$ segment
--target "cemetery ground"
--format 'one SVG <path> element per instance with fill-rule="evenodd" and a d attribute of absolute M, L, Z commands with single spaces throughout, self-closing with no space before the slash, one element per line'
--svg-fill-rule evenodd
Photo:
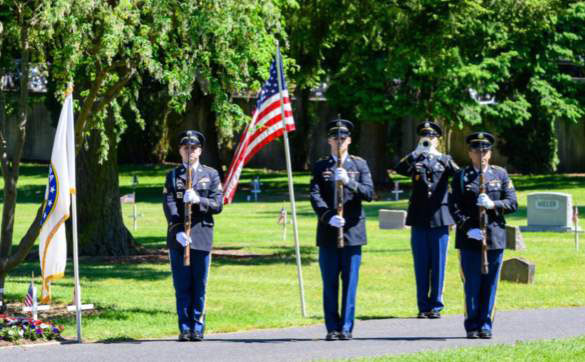
<path fill-rule="evenodd" d="M 277 222 L 280 207 L 289 207 L 285 173 L 260 170 L 245 170 L 234 204 L 225 205 L 223 213 L 215 217 L 215 245 L 209 284 L 207 310 L 207 333 L 322 324 L 321 283 L 315 239 L 316 218 L 308 200 L 309 173 L 295 173 L 295 188 L 308 318 L 301 317 L 291 223 L 287 227 L 286 241 Z M 174 336 L 177 332 L 172 281 L 165 249 L 166 227 L 161 203 L 164 175 L 172 166 L 122 166 L 120 177 L 121 195 L 132 192 L 132 177 L 138 175 L 139 183 L 136 190 L 137 206 L 139 215 L 137 231 L 132 230 L 132 206 L 123 204 L 124 220 L 146 255 L 117 258 L 80 258 L 80 269 L 83 303 L 94 303 L 95 311 L 83 315 L 83 334 L 87 341 L 110 341 L 157 338 Z M 388 201 L 392 194 L 378 194 L 379 200 L 365 204 L 369 244 L 363 250 L 356 318 L 360 320 L 411 317 L 417 314 L 409 230 L 379 230 L 377 218 L 379 209 L 406 209 L 408 191 L 398 201 Z M 581 252 L 575 253 L 574 233 L 533 233 L 523 232 L 527 251 L 505 251 L 505 259 L 516 256 L 525 258 L 536 264 L 535 283 L 528 285 L 502 281 L 498 291 L 497 310 L 509 310 L 585 306 L 585 274 L 583 268 L 585 257 L 585 235 L 581 235 L 582 243 Z M 507 217 L 509 225 L 526 225 L 526 193 L 538 191 L 555 191 L 573 194 L 573 203 L 580 206 L 580 225 L 585 227 L 585 175 L 564 175 L 512 176 L 519 195 L 520 211 Z M 15 241 L 23 235 L 43 198 L 47 172 L 46 165 L 24 165 L 20 179 L 15 229 Z M 459 271 L 458 255 L 454 247 L 454 233 L 451 233 L 444 297 L 446 308 L 443 314 L 463 314 L 463 294 Z M 33 256 L 9 275 L 6 286 L 7 300 L 13 309 L 21 303 L 27 290 L 31 273 L 40 274 L 38 259 Z M 54 304 L 62 307 L 72 301 L 72 266 L 69 262 L 65 279 L 53 284 Z M 65 325 L 64 337 L 75 336 L 75 314 L 56 313 L 51 316 L 57 323 Z M 250 189 L 249 180 L 258 174 L 263 187 L 259 202 L 245 202 Z M 531 342 L 524 348 L 554 348 L 547 342 Z M 582 337 L 564 342 L 569 346 L 584 346 L 585 341 Z M 466 356 L 477 351 L 458 350 L 454 352 Z M 408 179 L 399 178 L 402 187 L 408 187 Z"/>

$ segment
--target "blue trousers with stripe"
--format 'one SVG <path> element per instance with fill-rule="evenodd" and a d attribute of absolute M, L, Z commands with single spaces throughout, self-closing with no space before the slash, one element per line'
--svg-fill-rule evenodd
<path fill-rule="evenodd" d="M 204 328 L 203 321 L 201 317 L 205 301 L 206 283 L 211 252 L 191 249 L 190 252 L 190 266 L 184 266 L 183 258 L 184 254 L 183 249 L 179 249 L 169 248 L 172 274 L 175 291 L 179 331 L 181 332 L 196 331 L 202 334 Z"/>
<path fill-rule="evenodd" d="M 465 298 L 465 317 L 464 326 L 467 332 L 484 330 L 491 331 L 493 325 L 496 294 L 503 257 L 503 250 L 488 250 L 488 258 L 489 272 L 485 275 L 481 274 L 481 250 L 460 249 L 460 259 L 463 278 Z"/>
<path fill-rule="evenodd" d="M 443 290 L 449 238 L 449 226 L 432 227 L 419 227 L 413 226 L 411 230 L 411 243 L 414 265 L 417 293 L 417 303 L 419 312 L 427 312 L 432 311 L 439 312 L 444 308 L 443 299 Z"/>
<path fill-rule="evenodd" d="M 347 246 L 340 248 L 334 247 L 319 247 L 319 261 L 323 284 L 323 302 L 325 323 L 328 332 L 337 331 L 352 332 L 354 324 L 356 297 L 358 281 L 359 269 L 361 262 L 361 246 Z M 339 282 L 340 276 L 342 283 L 342 296 L 341 315 L 339 312 Z"/>

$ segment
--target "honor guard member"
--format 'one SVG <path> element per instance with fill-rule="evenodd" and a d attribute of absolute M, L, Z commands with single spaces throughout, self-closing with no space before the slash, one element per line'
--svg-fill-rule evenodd
<path fill-rule="evenodd" d="M 417 126 L 417 132 L 419 136 L 419 143 L 416 149 L 401 160 L 394 170 L 398 173 L 412 178 L 412 191 L 409 202 L 406 224 L 411 226 L 411 245 L 414 262 L 417 296 L 418 318 L 440 318 L 440 313 L 444 307 L 443 298 L 443 290 L 449 238 L 449 226 L 455 224 L 448 208 L 448 195 L 449 177 L 452 177 L 459 168 L 450 156 L 439 152 L 437 148 L 443 130 L 438 124 L 428 121 Z"/>
<path fill-rule="evenodd" d="M 323 284 L 323 299 L 324 315 L 327 332 L 326 340 L 351 340 L 354 325 L 355 305 L 362 246 L 367 243 L 364 212 L 361 201 L 371 201 L 373 194 L 373 183 L 367 163 L 364 159 L 348 154 L 348 147 L 351 142 L 352 122 L 345 120 L 336 120 L 328 123 L 328 141 L 332 155 L 319 160 L 314 164 L 310 188 L 311 204 L 318 217 L 316 244 L 319 248 L 319 262 Z M 343 184 L 343 217 L 337 215 L 336 204 L 337 197 L 336 183 L 339 179 Z M 337 242 L 339 227 L 343 228 L 344 247 L 338 249 Z M 338 136 L 340 144 L 342 167 L 337 168 Z M 340 276 L 342 285 L 341 310 L 339 308 L 339 282 Z"/>
<path fill-rule="evenodd" d="M 505 215 L 516 211 L 518 207 L 514 186 L 505 168 L 489 165 L 491 149 L 495 141 L 494 136 L 486 132 L 475 132 L 465 138 L 469 148 L 469 156 L 473 164 L 461 169 L 454 177 L 451 185 L 452 191 L 449 197 L 450 210 L 457 224 L 456 239 L 456 247 L 460 252 L 460 259 L 465 297 L 465 316 L 464 325 L 468 338 L 491 338 L 497 285 L 503 257 L 503 250 L 506 246 Z M 479 228 L 479 207 L 485 207 L 487 215 L 486 225 L 488 273 L 482 275 L 482 247 L 483 233 Z M 480 193 L 480 163 L 483 163 L 485 193 Z"/>
<path fill-rule="evenodd" d="M 180 147 L 179 151 L 182 159 L 182 165 L 174 169 L 167 174 L 163 194 L 164 198 L 163 203 L 164 212 L 168 223 L 167 238 L 174 286 L 175 290 L 179 332 L 179 340 L 184 341 L 188 340 L 199 341 L 203 340 L 204 323 L 203 316 L 207 278 L 213 239 L 214 214 L 222 212 L 223 203 L 222 188 L 217 170 L 200 163 L 200 157 L 205 140 L 204 135 L 197 131 L 190 130 L 180 134 Z M 185 205 L 191 208 L 191 227 L 189 236 L 185 231 Z M 185 246 L 190 244 L 190 266 L 184 266 Z M 192 168 L 192 188 L 187 188 L 187 180 L 189 163 Z"/>

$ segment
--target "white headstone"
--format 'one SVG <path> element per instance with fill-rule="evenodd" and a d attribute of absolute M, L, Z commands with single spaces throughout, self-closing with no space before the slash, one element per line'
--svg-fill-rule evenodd
<path fill-rule="evenodd" d="M 407 212 L 403 210 L 390 210 L 380 209 L 379 212 L 379 225 L 380 229 L 401 229 L 405 228 L 405 224 Z"/>
<path fill-rule="evenodd" d="M 527 226 L 521 227 L 521 231 L 574 231 L 572 220 L 572 195 L 566 193 L 552 192 L 540 192 L 527 194 Z"/>

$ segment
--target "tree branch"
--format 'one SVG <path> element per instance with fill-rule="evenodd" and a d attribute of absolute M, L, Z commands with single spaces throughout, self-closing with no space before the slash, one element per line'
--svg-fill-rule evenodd
<path fill-rule="evenodd" d="M 101 100 L 95 108 L 94 113 L 98 113 L 102 111 L 116 96 L 118 96 L 121 90 L 128 82 L 132 78 L 136 72 L 135 69 L 128 69 L 123 73 L 121 78 L 109 89 Z"/>
<path fill-rule="evenodd" d="M 75 133 L 75 139 L 76 149 L 78 150 L 81 144 L 83 131 L 85 129 L 88 118 L 98 94 L 102 84 L 108 73 L 104 70 L 101 70 L 97 75 L 88 95 L 85 99 L 79 115 L 77 119 Z"/>
<path fill-rule="evenodd" d="M 0 270 L 6 273 L 21 263 L 28 254 L 33 246 L 39 234 L 40 230 L 43 211 L 43 205 L 41 205 L 38 210 L 34 220 L 29 228 L 26 233 L 21 240 L 15 253 L 5 259 L 0 261 Z"/>
<path fill-rule="evenodd" d="M 21 28 L 21 49 L 20 72 L 19 97 L 18 105 L 19 107 L 19 122 L 16 134 L 16 140 L 12 157 L 12 166 L 11 168 L 12 174 L 11 176 L 16 184 L 19 176 L 19 166 L 24 148 L 26 133 L 26 127 L 28 120 L 28 111 L 29 91 L 28 89 L 30 66 L 29 62 L 30 54 L 29 34 L 27 24 L 23 24 Z"/>

